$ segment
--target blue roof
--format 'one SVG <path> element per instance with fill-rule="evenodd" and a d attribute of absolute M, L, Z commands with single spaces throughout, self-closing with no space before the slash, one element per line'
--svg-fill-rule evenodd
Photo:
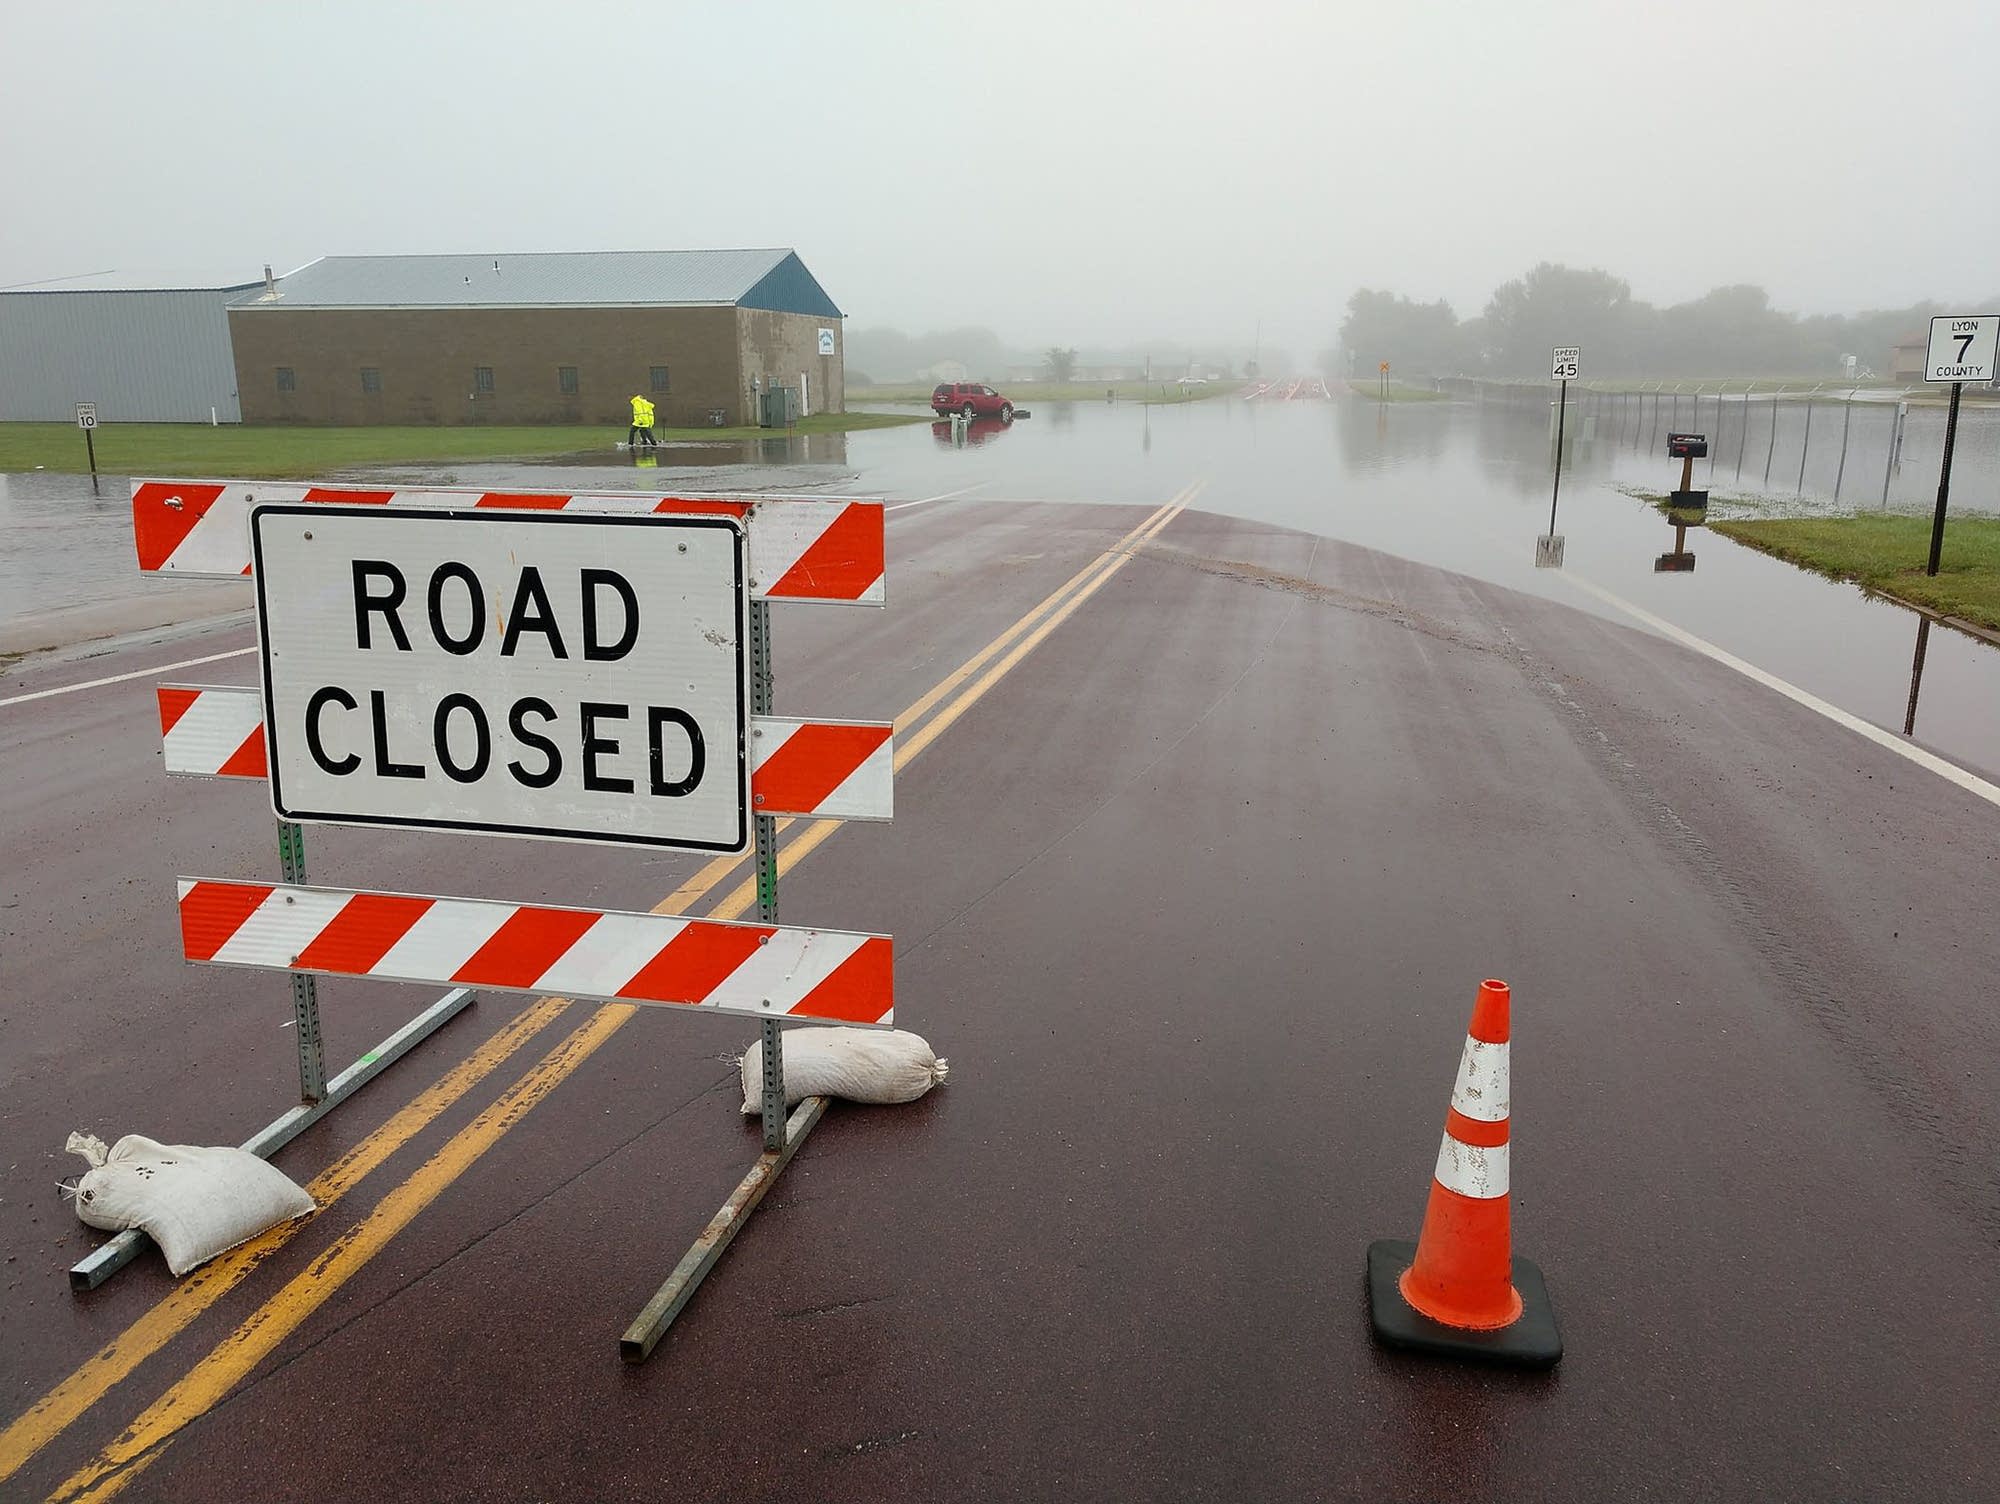
<path fill-rule="evenodd" d="M 777 249 L 323 257 L 282 278 L 275 296 L 261 293 L 239 303 L 239 308 L 543 307 L 578 306 L 738 306 L 839 318 L 841 312 L 794 252 Z"/>

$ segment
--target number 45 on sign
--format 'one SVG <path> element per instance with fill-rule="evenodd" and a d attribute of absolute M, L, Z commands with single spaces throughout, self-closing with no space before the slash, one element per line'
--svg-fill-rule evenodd
<path fill-rule="evenodd" d="M 1552 353 L 1552 379 L 1565 380 L 1577 379 L 1579 374 L 1580 347 L 1555 347 Z"/>

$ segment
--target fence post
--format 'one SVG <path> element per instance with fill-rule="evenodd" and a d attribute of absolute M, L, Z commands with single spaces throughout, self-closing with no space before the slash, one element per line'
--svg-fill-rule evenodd
<path fill-rule="evenodd" d="M 1734 476 L 1740 481 L 1743 458 L 1747 440 L 1750 394 L 1754 387 L 1754 381 L 1746 385 L 1746 391 L 1742 398 L 1742 420 L 1739 438 L 1739 447 Z"/>
<path fill-rule="evenodd" d="M 1795 494 L 1802 496 L 1803 482 L 1809 450 L 1814 403 L 1809 395 L 1806 405 L 1806 418 L 1802 445 L 1800 469 Z"/>
<path fill-rule="evenodd" d="M 1844 408 L 1842 440 L 1833 499 L 1837 503 L 1840 496 L 1848 447 L 1854 391 L 1850 390 Z"/>

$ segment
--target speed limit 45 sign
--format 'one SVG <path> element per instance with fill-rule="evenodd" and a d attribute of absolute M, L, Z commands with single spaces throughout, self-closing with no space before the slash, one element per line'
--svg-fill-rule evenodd
<path fill-rule="evenodd" d="M 1576 379 L 1579 374 L 1580 347 L 1555 347 L 1552 352 L 1552 379 L 1565 380 Z"/>

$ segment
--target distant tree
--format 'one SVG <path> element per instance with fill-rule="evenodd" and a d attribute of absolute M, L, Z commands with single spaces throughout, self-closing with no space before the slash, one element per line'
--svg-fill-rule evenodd
<path fill-rule="evenodd" d="M 875 385 L 874 379 L 867 373 L 847 367 L 844 372 L 843 380 L 847 387 L 865 387 Z"/>
<path fill-rule="evenodd" d="M 1459 323 L 1447 302 L 1419 303 L 1383 290 L 1361 289 L 1352 296 L 1340 332 L 1340 349 L 1347 354 L 1334 356 L 1332 366 L 1323 365 L 1329 375 L 1345 378 L 1350 355 L 1355 374 L 1374 375 L 1382 361 L 1389 361 L 1393 372 L 1429 375 L 1453 374 L 1464 367 Z"/>
<path fill-rule="evenodd" d="M 1051 347 L 1043 353 L 1042 362 L 1053 383 L 1062 384 L 1071 381 L 1077 364 L 1078 352 L 1075 348 Z"/>
<path fill-rule="evenodd" d="M 1719 287 L 1691 300 L 1661 308 L 1633 298 L 1627 283 L 1605 272 L 1544 263 L 1495 290 L 1482 316 L 1456 322 L 1444 303 L 1422 304 L 1383 290 L 1361 289 L 1350 299 L 1338 346 L 1321 353 L 1320 368 L 1333 379 L 1373 377 L 1381 360 L 1390 361 L 1393 375 L 1479 372 L 1512 377 L 1548 377 L 1550 349 L 1558 345 L 1579 345 L 1585 378 L 1614 376 L 1743 378 L 1840 374 L 1842 356 L 1851 355 L 1880 378 L 1889 375 L 1893 346 L 1908 337 L 1922 338 L 1930 315 L 1947 310 L 1935 303 L 1847 314 L 1799 316 L 1772 308 L 1764 288 L 1744 283 Z"/>
<path fill-rule="evenodd" d="M 1543 262 L 1524 275 L 1495 289 L 1484 313 L 1494 370 L 1503 375 L 1547 375 L 1550 349 L 1561 344 L 1583 347 L 1587 373 L 1629 370 L 1636 346 L 1644 342 L 1639 327 L 1653 311 L 1645 305 L 1634 305 L 1628 283 L 1600 270 L 1581 270 Z"/>

